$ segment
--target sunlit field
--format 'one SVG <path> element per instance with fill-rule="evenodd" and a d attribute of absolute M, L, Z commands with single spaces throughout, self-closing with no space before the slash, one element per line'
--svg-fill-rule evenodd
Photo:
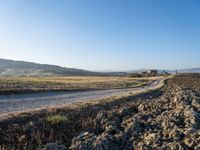
<path fill-rule="evenodd" d="M 130 147 L 143 149 L 143 147 L 149 147 L 152 149 L 170 149 L 170 147 L 176 148 L 178 144 L 181 149 L 194 149 L 198 147 L 199 135 L 199 111 L 199 87 L 200 79 L 198 74 L 195 75 L 180 75 L 166 81 L 165 85 L 162 88 L 142 94 L 124 97 L 110 98 L 99 101 L 73 104 L 66 107 L 56 109 L 54 108 L 36 112 L 32 112 L 23 113 L 13 118 L 2 121 L 0 123 L 1 128 L 0 133 L 0 149 L 21 149 L 25 148 L 30 149 L 34 149 L 47 147 L 52 144 L 66 149 L 75 150 L 80 149 L 85 146 L 85 149 L 97 149 L 100 142 L 102 147 L 108 146 L 108 149 L 118 149 L 118 147 L 122 147 L 127 150 Z M 55 141 L 61 141 L 58 145 Z M 144 145 L 143 143 L 149 143 Z"/>
<path fill-rule="evenodd" d="M 28 92 L 49 91 L 56 91 L 75 90 L 84 90 L 105 89 L 109 89 L 126 88 L 130 88 L 144 85 L 159 77 L 153 78 L 139 78 L 119 77 L 99 77 L 93 76 L 95 77 L 1 77 L 0 80 L 0 92 L 5 94 L 6 93 L 21 93 Z"/>

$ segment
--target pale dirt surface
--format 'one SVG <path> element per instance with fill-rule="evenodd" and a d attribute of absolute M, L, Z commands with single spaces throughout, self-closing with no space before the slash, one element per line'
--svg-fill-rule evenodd
<path fill-rule="evenodd" d="M 26 111 L 37 110 L 44 108 L 51 107 L 61 107 L 71 103 L 77 102 L 81 102 L 97 100 L 106 98 L 114 96 L 125 96 L 129 94 L 134 94 L 141 93 L 147 91 L 156 89 L 162 87 L 164 84 L 164 80 L 166 80 L 166 78 L 158 78 L 157 80 L 153 82 L 146 86 L 142 87 L 124 89 L 104 90 L 81 91 L 61 92 L 50 92 L 34 94 L 29 94 L 9 95 L 0 96 L 0 119 L 4 118 L 5 116 L 9 114 L 22 112 Z"/>

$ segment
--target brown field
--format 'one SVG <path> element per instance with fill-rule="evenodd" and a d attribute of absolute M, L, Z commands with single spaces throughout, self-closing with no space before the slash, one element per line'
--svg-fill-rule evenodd
<path fill-rule="evenodd" d="M 160 77 L 152 78 L 139 78 L 119 77 L 1 77 L 0 80 L 0 93 L 18 93 L 31 92 L 44 91 L 48 91 L 53 90 L 51 91 L 68 90 L 83 90 L 104 89 L 110 89 L 125 88 L 129 88 L 139 86 L 141 86 L 148 83 L 153 80 L 154 80 Z"/>
<path fill-rule="evenodd" d="M 0 149 L 34 149 L 47 147 L 52 145 L 58 148 L 63 148 L 72 150 L 105 149 L 111 150 L 134 149 L 165 149 L 174 150 L 178 149 L 187 150 L 194 149 L 196 150 L 200 148 L 200 78 L 199 74 L 188 74 L 186 75 L 179 75 L 167 81 L 164 87 L 159 89 L 142 94 L 129 96 L 125 97 L 105 99 L 95 103 L 79 103 L 63 108 L 44 110 L 32 113 L 24 113 L 16 117 L 9 119 L 0 121 Z"/>

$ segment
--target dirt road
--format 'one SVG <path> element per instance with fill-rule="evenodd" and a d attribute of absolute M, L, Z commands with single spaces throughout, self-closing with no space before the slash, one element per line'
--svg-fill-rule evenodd
<path fill-rule="evenodd" d="M 131 92 L 132 93 L 137 93 L 144 92 L 147 90 L 155 89 L 161 87 L 164 83 L 163 81 L 167 78 L 164 78 L 154 81 L 148 85 L 141 87 L 125 89 L 102 90 L 85 91 L 81 91 L 61 92 L 51 92 L 32 94 L 28 94 L 8 95 L 0 96 L 0 118 L 5 115 L 11 113 L 19 112 L 29 110 L 45 108 L 51 106 L 62 106 L 70 103 L 84 101 L 92 100 L 96 100 L 113 96 L 122 96 Z"/>

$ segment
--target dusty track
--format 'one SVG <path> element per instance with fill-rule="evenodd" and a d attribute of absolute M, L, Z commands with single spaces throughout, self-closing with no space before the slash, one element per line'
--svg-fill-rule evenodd
<path fill-rule="evenodd" d="M 106 98 L 113 96 L 121 96 L 126 95 L 130 93 L 134 94 L 143 92 L 156 89 L 161 87 L 164 85 L 164 81 L 168 78 L 164 78 L 155 81 L 147 85 L 148 86 L 134 88 L 124 89 L 104 90 L 83 91 L 62 92 L 52 92 L 33 94 L 28 94 L 10 95 L 0 96 L 0 118 L 4 116 L 4 118 L 7 114 L 19 112 L 33 110 L 35 110 L 48 107 L 59 107 L 67 104 L 76 102 L 85 101 L 96 100 Z"/>

